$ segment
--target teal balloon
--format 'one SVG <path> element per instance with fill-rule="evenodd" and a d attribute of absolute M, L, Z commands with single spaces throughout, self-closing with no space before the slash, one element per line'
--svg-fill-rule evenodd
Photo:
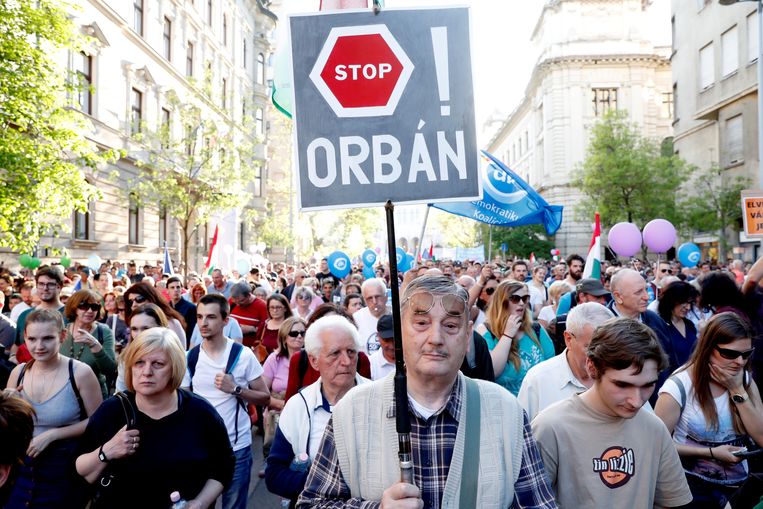
<path fill-rule="evenodd" d="M 696 244 L 687 242 L 678 247 L 677 254 L 678 258 L 682 265 L 689 268 L 696 267 L 701 258 L 701 250 Z"/>
<path fill-rule="evenodd" d="M 341 279 L 348 275 L 352 268 L 351 260 L 346 253 L 340 251 L 336 251 L 327 256 L 327 262 L 331 273 L 335 276 Z"/>
<path fill-rule="evenodd" d="M 375 274 L 373 267 L 369 266 L 365 266 L 363 269 L 363 275 L 365 279 L 370 279 L 376 277 Z"/>
<path fill-rule="evenodd" d="M 241 258 L 236 261 L 236 268 L 240 275 L 244 275 L 248 273 L 251 268 L 250 262 L 245 259 Z"/>
<path fill-rule="evenodd" d="M 363 252 L 362 257 L 363 265 L 366 267 L 372 267 L 376 261 L 377 257 L 376 253 L 372 249 L 368 249 Z"/>
<path fill-rule="evenodd" d="M 396 256 L 397 268 L 398 272 L 403 273 L 411 269 L 411 259 L 408 254 L 402 248 L 398 247 L 396 250 Z"/>
<path fill-rule="evenodd" d="M 19 256 L 19 263 L 22 267 L 27 268 L 31 268 L 31 263 L 32 257 L 27 254 L 23 254 Z"/>

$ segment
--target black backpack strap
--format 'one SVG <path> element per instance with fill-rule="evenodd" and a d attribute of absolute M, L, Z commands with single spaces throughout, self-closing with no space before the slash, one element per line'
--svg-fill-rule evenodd
<path fill-rule="evenodd" d="M 540 323 L 536 321 L 535 320 L 532 324 L 532 328 L 535 334 L 537 340 L 540 341 L 541 331 L 540 332 L 541 327 Z"/>
<path fill-rule="evenodd" d="M 115 395 L 120 402 L 122 406 L 127 427 L 127 429 L 135 429 L 137 421 L 136 413 L 131 401 L 126 393 L 122 392 L 117 392 Z"/>
<path fill-rule="evenodd" d="M 189 389 L 193 392 L 193 378 L 195 374 L 196 364 L 197 366 L 199 355 L 200 349 L 200 345 L 197 345 L 190 350 L 187 355 L 187 365 L 190 375 L 190 382 Z"/>
<path fill-rule="evenodd" d="M 243 345 L 237 342 L 233 342 L 226 365 L 225 374 L 231 374 L 240 357 L 243 350 Z M 247 403 L 243 398 L 236 396 L 237 401 L 236 412 L 234 419 L 235 421 L 235 437 L 234 444 L 237 443 L 239 433 L 238 430 L 238 420 L 239 412 L 242 407 L 245 411 L 247 408 Z"/>
<path fill-rule="evenodd" d="M 79 389 L 78 389 L 74 375 L 74 360 L 70 358 L 68 362 L 69 380 L 74 393 L 78 403 L 80 412 L 80 420 L 84 420 L 88 418 L 88 415 L 82 398 Z"/>

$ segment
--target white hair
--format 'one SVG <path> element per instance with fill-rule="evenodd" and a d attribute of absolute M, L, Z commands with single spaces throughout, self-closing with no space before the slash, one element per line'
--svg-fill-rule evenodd
<path fill-rule="evenodd" d="M 571 331 L 574 334 L 580 334 L 586 325 L 590 325 L 595 329 L 606 321 L 614 317 L 613 313 L 605 306 L 596 302 L 587 302 L 576 306 L 569 311 L 566 322 L 566 329 Z"/>
<path fill-rule="evenodd" d="M 304 343 L 304 347 L 308 354 L 314 357 L 318 357 L 323 347 L 323 332 L 329 332 L 334 336 L 339 335 L 343 333 L 351 337 L 359 352 L 362 348 L 358 331 L 356 327 L 344 317 L 339 315 L 326 315 L 310 325 L 305 334 Z"/>
<path fill-rule="evenodd" d="M 367 288 L 376 287 L 380 289 L 384 292 L 386 292 L 387 288 L 385 281 L 381 278 L 369 278 L 362 283 L 361 292 L 364 296 Z"/>

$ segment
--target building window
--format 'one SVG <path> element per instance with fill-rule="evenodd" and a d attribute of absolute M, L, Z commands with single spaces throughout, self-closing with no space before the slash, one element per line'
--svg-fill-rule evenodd
<path fill-rule="evenodd" d="M 142 36 L 144 36 L 143 27 L 144 4 L 143 0 L 134 0 L 134 27 L 135 32 Z"/>
<path fill-rule="evenodd" d="M 221 106 L 224 110 L 226 108 L 227 86 L 227 79 L 222 77 L 221 82 L 221 89 L 222 95 L 221 102 Z"/>
<path fill-rule="evenodd" d="M 255 134 L 258 136 L 263 136 L 264 132 L 264 124 L 263 111 L 261 108 L 257 108 L 255 114 Z"/>
<path fill-rule="evenodd" d="M 90 240 L 90 225 L 92 204 L 89 203 L 86 212 L 74 211 L 73 238 L 77 240 Z"/>
<path fill-rule="evenodd" d="M 171 119 L 171 111 L 166 108 L 162 108 L 161 113 L 161 136 L 162 148 L 168 149 L 172 138 Z"/>
<path fill-rule="evenodd" d="M 172 33 L 172 24 L 171 20 L 167 17 L 164 18 L 163 35 L 163 42 L 164 56 L 169 62 L 171 59 Z"/>
<path fill-rule="evenodd" d="M 759 55 L 758 40 L 758 25 L 757 12 L 755 10 L 747 16 L 747 21 L 746 25 L 747 29 L 747 40 L 748 62 L 753 62 L 757 60 Z"/>
<path fill-rule="evenodd" d="M 131 92 L 131 134 L 137 134 L 141 132 L 142 114 L 142 107 L 143 93 L 135 88 L 133 88 Z"/>
<path fill-rule="evenodd" d="M 722 68 L 722 76 L 725 77 L 737 71 L 739 63 L 738 54 L 738 31 L 736 25 L 721 35 L 722 56 L 722 60 L 721 64 Z"/>
<path fill-rule="evenodd" d="M 726 160 L 728 165 L 738 164 L 744 160 L 743 127 L 743 122 L 742 115 L 737 115 L 726 120 L 725 125 L 725 144 Z"/>
<path fill-rule="evenodd" d="M 615 88 L 592 88 L 593 99 L 592 99 L 594 111 L 594 115 L 598 117 L 604 115 L 608 110 L 617 110 L 617 94 L 618 90 Z"/>
<path fill-rule="evenodd" d="M 78 79 L 79 92 L 78 99 L 79 108 L 83 113 L 92 114 L 92 87 L 93 81 L 92 70 L 93 58 L 82 51 L 76 57 L 78 64 L 76 71 Z"/>
<path fill-rule="evenodd" d="M 700 79 L 700 90 L 703 90 L 713 85 L 714 81 L 714 52 L 713 44 L 712 42 L 700 49 L 699 54 L 699 63 L 700 71 L 699 75 Z"/>
<path fill-rule="evenodd" d="M 162 246 L 168 239 L 168 216 L 166 207 L 161 207 L 159 210 L 159 242 Z"/>
<path fill-rule="evenodd" d="M 129 199 L 128 218 L 128 243 L 134 245 L 139 244 L 139 222 L 140 210 L 137 202 L 137 198 L 135 194 L 131 194 Z"/>
<path fill-rule="evenodd" d="M 248 69 L 247 52 L 247 42 L 246 38 L 243 38 L 242 45 L 242 53 L 243 65 L 244 69 Z"/>
<path fill-rule="evenodd" d="M 662 118 L 673 118 L 673 92 L 663 92 L 662 95 Z"/>
<path fill-rule="evenodd" d="M 262 168 L 260 164 L 255 164 L 254 171 L 254 176 L 252 181 L 253 189 L 253 196 L 258 197 L 262 197 Z"/>
<path fill-rule="evenodd" d="M 192 42 L 187 42 L 186 61 L 186 76 L 191 77 L 193 76 L 194 50 L 194 46 Z"/>
<path fill-rule="evenodd" d="M 257 57 L 256 81 L 259 84 L 265 84 L 265 58 L 263 53 L 259 53 Z"/>
<path fill-rule="evenodd" d="M 228 18 L 227 14 L 223 14 L 222 23 L 222 41 L 224 46 L 227 46 L 228 36 Z"/>
<path fill-rule="evenodd" d="M 207 0 L 207 24 L 211 26 L 212 25 L 213 15 L 213 0 Z"/>
<path fill-rule="evenodd" d="M 245 232 L 246 234 L 245 226 L 244 222 L 239 222 L 238 225 L 238 235 L 239 249 L 244 250 L 245 248 Z"/>
<path fill-rule="evenodd" d="M 672 106 L 673 116 L 673 120 L 676 121 L 679 119 L 678 100 L 678 87 L 677 83 L 673 83 L 673 88 L 672 99 L 673 103 Z"/>

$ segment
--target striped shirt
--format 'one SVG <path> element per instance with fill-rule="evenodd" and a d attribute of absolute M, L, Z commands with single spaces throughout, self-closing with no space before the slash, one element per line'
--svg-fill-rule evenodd
<path fill-rule="evenodd" d="M 462 405 L 460 382 L 457 378 L 446 405 L 426 420 L 412 406 L 409 399 L 409 414 L 411 418 L 411 440 L 414 470 L 414 482 L 421 490 L 421 495 L 425 509 L 440 509 L 443 494 L 453 453 Z M 380 501 L 370 501 L 352 497 L 351 492 L 342 475 L 335 446 L 333 431 L 333 421 L 329 421 L 324 434 L 324 438 L 313 464 L 297 507 L 332 508 L 380 508 Z M 525 413 L 524 417 L 522 462 L 518 478 L 514 486 L 515 496 L 510 509 L 557 509 L 553 493 L 544 470 L 542 461 Z M 394 418 L 394 405 L 388 417 Z"/>

